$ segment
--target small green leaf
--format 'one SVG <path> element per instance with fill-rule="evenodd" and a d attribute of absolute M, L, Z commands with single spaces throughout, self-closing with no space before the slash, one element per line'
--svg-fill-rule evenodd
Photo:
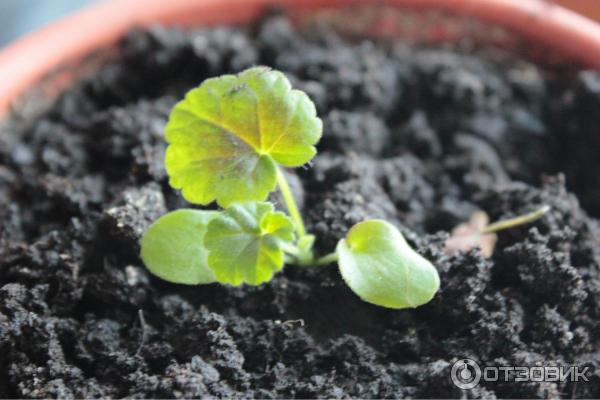
<path fill-rule="evenodd" d="M 350 288 L 366 302 L 385 307 L 398 309 L 422 305 L 430 301 L 438 290 L 440 282 L 438 272 L 432 264 L 413 250 L 407 243 L 402 235 L 393 225 L 381 220 L 369 220 L 357 224 L 351 228 L 346 238 L 340 241 L 337 247 L 337 251 L 339 258 L 339 267 L 343 278 Z"/>
<path fill-rule="evenodd" d="M 220 213 L 213 211 L 186 209 L 180 209 L 164 215 L 152 224 L 145 233 L 141 241 L 141 257 L 147 268 L 155 275 L 170 282 L 186 284 L 204 284 L 214 282 L 215 276 L 207 264 L 207 252 L 204 246 L 204 237 L 209 221 Z"/>
<path fill-rule="evenodd" d="M 281 270 L 284 263 L 284 253 L 281 247 L 294 241 L 294 226 L 291 220 L 281 212 L 275 212 L 272 204 L 264 202 L 247 202 L 235 204 L 226 210 L 210 222 L 207 231 L 204 241 L 206 247 L 209 251 L 208 262 L 216 277 L 217 281 L 234 285 L 238 285 L 243 282 L 253 285 L 257 285 L 270 280 L 274 272 Z"/>
<path fill-rule="evenodd" d="M 225 75 L 205 80 L 200 86 L 188 92 L 184 99 L 174 107 L 166 127 L 166 139 L 169 144 L 166 152 L 165 163 L 172 187 L 182 190 L 183 197 L 190 202 L 204 205 L 216 200 L 220 206 L 226 207 L 236 202 L 265 200 L 269 192 L 274 190 L 276 183 L 276 164 L 293 168 L 308 162 L 316 153 L 315 145 L 321 136 L 322 122 L 316 115 L 315 106 L 304 92 L 291 89 L 291 85 L 283 73 L 264 67 L 253 67 L 237 75 Z"/>

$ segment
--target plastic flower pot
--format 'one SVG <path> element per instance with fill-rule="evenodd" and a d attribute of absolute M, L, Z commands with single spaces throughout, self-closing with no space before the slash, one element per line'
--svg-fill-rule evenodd
<path fill-rule="evenodd" d="M 600 25 L 562 7 L 543 0 L 304 0 L 156 0 L 109 0 L 84 10 L 25 37 L 0 52 L 0 115 L 6 113 L 17 100 L 26 101 L 25 94 L 32 88 L 43 89 L 44 96 L 49 98 L 85 69 L 84 56 L 113 43 L 132 27 L 157 24 L 196 25 L 236 24 L 248 23 L 257 18 L 269 6 L 284 7 L 298 24 L 314 18 L 328 18 L 341 29 L 351 30 L 353 34 L 385 36 L 396 36 L 415 42 L 455 41 L 463 37 L 470 37 L 480 43 L 504 47 L 516 52 L 527 52 L 529 57 L 544 63 L 566 63 L 586 67 L 600 67 Z"/>

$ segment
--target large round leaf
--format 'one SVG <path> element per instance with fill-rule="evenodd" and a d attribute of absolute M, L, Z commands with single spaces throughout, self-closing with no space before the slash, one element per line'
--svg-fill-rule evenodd
<path fill-rule="evenodd" d="M 188 92 L 184 99 L 174 107 L 166 127 L 166 139 L 169 144 L 166 152 L 165 163 L 172 187 L 182 190 L 183 197 L 191 203 L 207 204 L 215 200 L 224 208 L 235 202 L 265 200 L 276 184 L 276 164 L 294 168 L 307 162 L 317 153 L 314 146 L 321 136 L 322 122 L 316 115 L 315 106 L 304 92 L 293 90 L 285 75 L 265 67 L 255 67 L 244 71 L 238 75 L 225 75 L 205 80 L 200 86 Z"/>
<path fill-rule="evenodd" d="M 281 270 L 284 263 L 283 245 L 291 243 L 294 239 L 294 226 L 291 220 L 283 213 L 274 211 L 272 204 L 263 202 L 246 202 L 231 206 L 210 222 L 205 238 L 205 245 L 209 252 L 208 263 L 220 283 L 226 283 L 234 285 L 245 283 L 257 285 L 270 280 L 274 272 Z"/>
<path fill-rule="evenodd" d="M 341 274 L 348 285 L 364 301 L 385 307 L 398 309 L 410 307 L 416 307 L 430 301 L 438 289 L 440 284 L 438 272 L 431 263 L 410 248 L 400 232 L 393 225 L 381 220 L 369 220 L 355 225 L 348 233 L 347 237 L 339 242 L 337 249 Z"/>
<path fill-rule="evenodd" d="M 141 243 L 141 256 L 147 268 L 155 275 L 170 282 L 186 284 L 204 284 L 214 282 L 215 277 L 211 269 L 207 267 L 207 252 L 204 246 L 204 237 L 209 221 L 216 216 L 219 212 L 188 209 L 179 209 L 163 216 L 153 223 L 144 234 Z"/>

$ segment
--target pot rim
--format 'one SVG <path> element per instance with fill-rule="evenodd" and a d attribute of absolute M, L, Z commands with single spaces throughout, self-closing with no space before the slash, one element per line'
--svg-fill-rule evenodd
<path fill-rule="evenodd" d="M 204 24 L 230 24 L 250 21 L 257 18 L 266 6 L 280 6 L 293 9 L 310 10 L 326 7 L 338 7 L 361 4 L 374 4 L 424 10 L 437 9 L 456 14 L 464 15 L 498 25 L 528 40 L 551 49 L 574 63 L 585 67 L 600 68 L 600 24 L 547 0 L 168 0 L 107 0 L 66 17 L 26 36 L 0 51 L 0 117 L 9 110 L 11 104 L 43 77 L 60 66 L 81 58 L 97 49 L 114 43 L 128 30 L 135 26 L 146 26 L 156 23 L 183 25 Z M 36 63 L 31 61 L 34 54 Z"/>

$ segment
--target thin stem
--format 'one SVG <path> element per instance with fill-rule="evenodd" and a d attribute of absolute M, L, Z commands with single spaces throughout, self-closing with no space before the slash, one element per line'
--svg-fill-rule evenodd
<path fill-rule="evenodd" d="M 540 208 L 534 211 L 517 217 L 499 221 L 491 224 L 486 227 L 483 231 L 483 233 L 492 233 L 517 226 L 529 223 L 535 221 L 541 217 L 550 210 L 550 206 L 545 205 Z"/>
<path fill-rule="evenodd" d="M 285 253 L 284 256 L 284 263 L 287 264 L 292 264 L 296 262 L 297 258 L 291 254 Z"/>
<path fill-rule="evenodd" d="M 283 172 L 280 168 L 277 168 L 277 181 L 283 198 L 290 216 L 295 223 L 297 232 L 299 237 L 303 237 L 307 234 L 304 225 L 302 218 L 292 193 L 291 189 Z"/>
<path fill-rule="evenodd" d="M 290 255 L 294 257 L 298 257 L 301 252 L 299 248 L 297 246 L 290 244 L 284 244 L 286 245 L 282 245 L 282 248 L 285 253 Z"/>
<path fill-rule="evenodd" d="M 333 252 L 328 254 L 317 259 L 313 264 L 313 265 L 318 266 L 324 266 L 338 261 L 338 254 L 335 252 Z"/>

